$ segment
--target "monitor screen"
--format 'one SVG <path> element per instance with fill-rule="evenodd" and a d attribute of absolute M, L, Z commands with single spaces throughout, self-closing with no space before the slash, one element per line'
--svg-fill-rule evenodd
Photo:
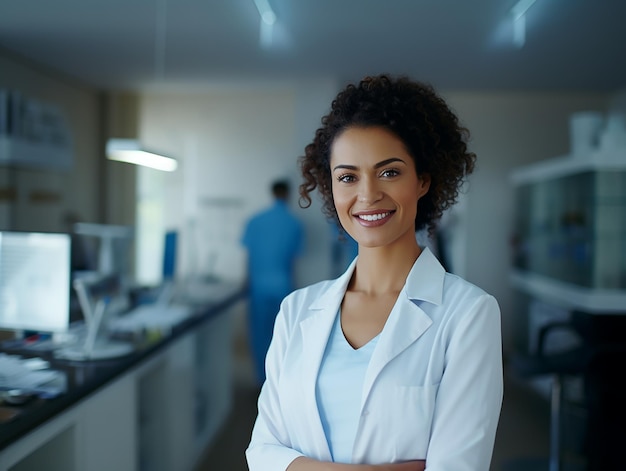
<path fill-rule="evenodd" d="M 76 247 L 74 247 L 75 262 L 77 253 L 82 250 L 89 262 L 83 267 L 76 266 L 77 271 L 91 270 L 103 275 L 118 274 L 126 283 L 132 279 L 131 250 L 134 237 L 134 229 L 129 226 L 93 223 L 81 223 L 74 224 L 73 231 Z"/>
<path fill-rule="evenodd" d="M 70 256 L 71 244 L 69 234 L 54 233 L 0 232 L 0 329 L 13 330 L 31 330 L 39 332 L 63 332 L 69 328 L 70 301 Z"/>

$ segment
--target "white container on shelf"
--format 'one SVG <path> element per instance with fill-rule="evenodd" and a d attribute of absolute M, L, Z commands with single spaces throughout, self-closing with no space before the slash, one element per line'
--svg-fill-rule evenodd
<path fill-rule="evenodd" d="M 626 152 L 626 112 L 623 113 L 616 112 L 609 114 L 606 120 L 606 124 L 600 137 L 600 148 L 603 150 L 616 150 L 621 149 Z"/>
<path fill-rule="evenodd" d="M 587 158 L 598 148 L 600 137 L 604 124 L 604 117 L 601 112 L 593 111 L 584 111 L 575 113 L 570 116 L 570 154 L 575 157 Z"/>

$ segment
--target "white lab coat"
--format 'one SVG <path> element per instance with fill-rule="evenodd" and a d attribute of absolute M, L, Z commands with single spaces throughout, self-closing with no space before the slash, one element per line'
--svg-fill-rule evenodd
<path fill-rule="evenodd" d="M 447 273 L 429 250 L 425 248 L 416 261 L 380 335 L 365 376 L 361 401 L 361 413 L 352 455 L 353 463 L 376 464 L 425 459 L 427 471 L 488 471 L 490 463 L 503 394 L 500 312 L 496 300 L 479 288 L 454 275 Z M 354 261 L 338 280 L 321 282 L 292 293 L 283 302 L 275 324 L 273 339 L 266 358 L 267 379 L 259 396 L 258 415 L 246 454 L 250 471 L 284 471 L 294 459 L 302 455 L 324 461 L 332 461 L 320 418 L 315 395 L 315 386 L 326 343 L 355 265 Z"/>

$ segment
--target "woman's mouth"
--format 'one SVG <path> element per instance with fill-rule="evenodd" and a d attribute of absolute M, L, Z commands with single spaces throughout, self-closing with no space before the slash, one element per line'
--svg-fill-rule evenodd
<path fill-rule="evenodd" d="M 366 226 L 370 227 L 377 226 L 381 225 L 387 222 L 388 218 L 393 214 L 393 211 L 382 211 L 380 212 L 371 212 L 367 213 L 355 214 L 355 216 L 358 220 L 360 224 Z"/>
<path fill-rule="evenodd" d="M 391 214 L 389 213 L 391 212 L 382 212 L 384 213 L 371 214 L 367 214 L 357 215 L 357 217 L 366 221 L 374 221 L 383 219 Z"/>

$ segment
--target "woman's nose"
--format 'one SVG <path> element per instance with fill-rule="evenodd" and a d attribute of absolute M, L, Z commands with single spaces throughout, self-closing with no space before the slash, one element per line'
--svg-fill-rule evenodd
<path fill-rule="evenodd" d="M 376 182 L 368 179 L 363 179 L 359 187 L 358 197 L 358 201 L 365 204 L 370 204 L 374 203 L 378 201 L 382 198 L 382 192 Z"/>

